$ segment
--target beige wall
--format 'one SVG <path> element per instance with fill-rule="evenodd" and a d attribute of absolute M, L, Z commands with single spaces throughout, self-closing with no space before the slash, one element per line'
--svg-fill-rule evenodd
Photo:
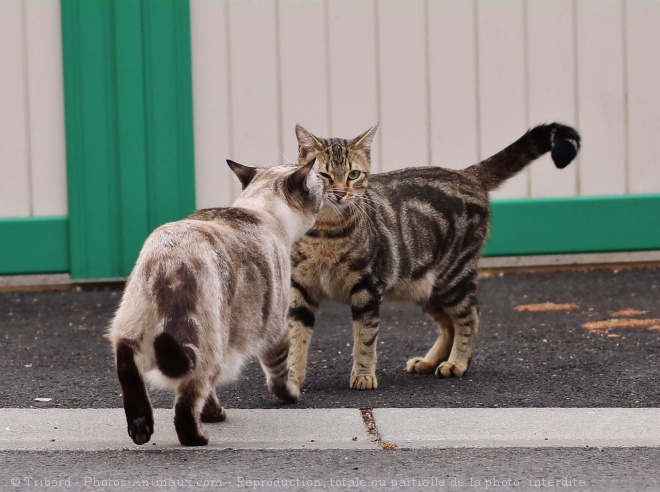
<path fill-rule="evenodd" d="M 238 190 L 234 179 L 225 169 L 224 159 L 228 157 L 248 164 L 271 165 L 297 158 L 294 125 L 299 122 L 318 135 L 353 137 L 379 120 L 382 128 L 375 142 L 375 171 L 427 164 L 461 168 L 502 148 L 534 124 L 556 120 L 577 126 L 583 136 L 584 148 L 577 163 L 559 173 L 546 157 L 497 191 L 493 197 L 531 197 L 660 192 L 660 28 L 660 2 L 640 1 L 346 1 L 222 1 L 192 0 L 192 25 L 198 200 L 199 206 L 228 205 Z"/>
<path fill-rule="evenodd" d="M 60 4 L 55 0 L 0 0 L 0 217 L 25 217 L 43 215 L 63 215 L 67 213 L 61 37 Z"/>
<path fill-rule="evenodd" d="M 660 192 L 660 2 L 646 1 L 384 1 L 247 1 L 191 0 L 197 185 L 199 206 L 228 205 L 239 191 L 223 160 L 230 158 L 250 164 L 269 165 L 296 160 L 295 123 L 301 123 L 316 134 L 352 137 L 379 120 L 382 128 L 375 142 L 375 171 L 425 164 L 461 168 L 502 148 L 535 123 L 557 120 L 578 126 L 585 143 L 578 163 L 559 173 L 546 158 L 496 192 L 495 197 L 553 196 Z M 58 0 L 0 0 L 0 218 L 67 214 L 60 16 Z"/>

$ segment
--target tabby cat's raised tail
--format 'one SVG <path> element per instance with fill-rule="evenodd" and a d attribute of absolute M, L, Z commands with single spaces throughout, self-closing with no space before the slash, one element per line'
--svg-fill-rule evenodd
<path fill-rule="evenodd" d="M 551 152 L 551 156 L 556 166 L 561 169 L 567 166 L 576 156 L 580 148 L 580 136 L 574 128 L 557 123 L 552 123 L 537 126 L 529 130 L 519 139 L 496 154 L 466 169 L 464 173 L 474 175 L 482 184 L 487 191 L 492 191 L 532 162 L 548 152 Z"/>

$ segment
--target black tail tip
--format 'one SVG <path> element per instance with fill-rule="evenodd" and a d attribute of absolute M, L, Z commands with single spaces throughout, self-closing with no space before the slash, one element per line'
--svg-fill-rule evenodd
<path fill-rule="evenodd" d="M 557 168 L 562 169 L 569 165 L 575 158 L 579 151 L 581 144 L 581 138 L 577 131 L 571 127 L 556 123 L 551 126 L 551 156 Z"/>
<path fill-rule="evenodd" d="M 157 365 L 160 371 L 166 376 L 172 378 L 176 378 L 181 377 L 194 369 L 196 364 L 196 356 L 195 352 L 191 347 L 187 346 L 182 347 L 169 333 L 162 333 L 154 340 L 154 347 Z"/>

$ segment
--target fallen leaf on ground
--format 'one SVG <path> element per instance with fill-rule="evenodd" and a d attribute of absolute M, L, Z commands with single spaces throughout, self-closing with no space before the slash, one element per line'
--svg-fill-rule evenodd
<path fill-rule="evenodd" d="M 545 303 L 519 305 L 513 308 L 517 311 L 532 311 L 536 312 L 543 311 L 568 310 L 575 309 L 579 307 L 577 304 L 571 303 L 558 304 L 558 303 L 547 302 Z"/>
<path fill-rule="evenodd" d="M 616 317 L 637 316 L 644 315 L 648 313 L 648 311 L 639 310 L 631 309 L 626 309 L 611 313 L 612 317 Z"/>
<path fill-rule="evenodd" d="M 583 328 L 593 331 L 597 331 L 615 328 L 625 328 L 645 326 L 655 330 L 655 325 L 660 324 L 660 318 L 653 318 L 651 319 L 614 319 L 599 321 L 588 322 L 583 324 Z"/>

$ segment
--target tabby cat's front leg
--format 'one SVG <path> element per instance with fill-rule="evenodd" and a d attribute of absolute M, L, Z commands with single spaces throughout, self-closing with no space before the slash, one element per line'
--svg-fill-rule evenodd
<path fill-rule="evenodd" d="M 354 337 L 353 360 L 353 366 L 350 379 L 350 387 L 354 389 L 376 389 L 378 384 L 375 373 L 377 356 L 376 349 L 379 326 L 379 312 L 382 299 L 382 291 L 372 279 L 363 278 L 351 289 L 351 307 Z"/>
<path fill-rule="evenodd" d="M 301 388 L 305 380 L 308 354 L 312 336 L 316 313 L 318 308 L 318 301 L 312 297 L 306 288 L 292 279 L 291 300 L 287 320 L 290 339 L 289 364 L 289 380 Z"/>

